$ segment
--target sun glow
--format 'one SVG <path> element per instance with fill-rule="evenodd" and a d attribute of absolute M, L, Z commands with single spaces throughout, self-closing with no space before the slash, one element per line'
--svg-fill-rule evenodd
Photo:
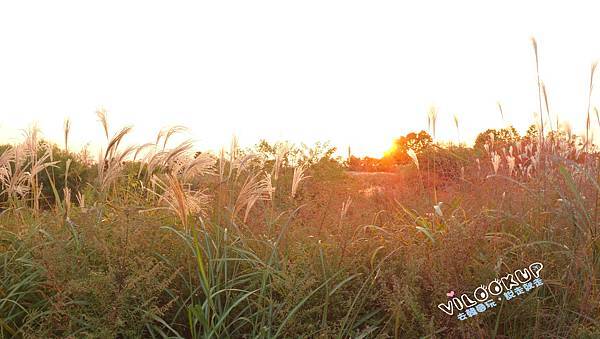
<path fill-rule="evenodd" d="M 391 145 L 383 154 L 383 156 L 384 158 L 392 156 L 397 151 L 397 147 L 395 143 L 392 143 L 392 147 Z"/>

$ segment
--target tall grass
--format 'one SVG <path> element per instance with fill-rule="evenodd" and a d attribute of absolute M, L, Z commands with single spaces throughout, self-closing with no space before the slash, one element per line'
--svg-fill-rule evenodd
<path fill-rule="evenodd" d="M 536 136 L 501 140 L 493 134 L 481 150 L 461 145 L 457 119 L 458 146 L 436 144 L 429 153 L 407 153 L 413 164 L 402 169 L 400 175 L 347 177 L 341 161 L 332 157 L 333 150 L 318 145 L 311 150 L 283 143 L 242 150 L 236 138 L 217 154 L 199 153 L 181 125 L 161 130 L 153 140 L 141 145 L 126 144 L 131 127 L 112 128 L 105 110 L 96 113 L 107 142 L 92 165 L 69 151 L 68 136 L 72 126 L 65 122 L 64 156 L 40 141 L 36 130 L 28 131 L 22 144 L 6 147 L 0 154 L 0 337 L 286 338 L 291 337 L 353 338 L 456 337 L 596 337 L 600 335 L 600 238 L 599 227 L 600 166 L 595 146 L 591 142 L 591 99 L 588 104 L 585 136 L 575 136 L 569 129 L 551 126 L 549 98 L 540 76 L 537 44 L 534 39 L 540 120 Z M 544 286 L 523 297 L 462 322 L 439 312 L 436 305 L 447 300 L 446 291 L 470 292 L 479 285 L 533 262 L 544 262 Z M 72 184 L 79 165 L 94 174 L 80 185 Z M 435 138 L 437 114 L 433 109 L 427 117 Z M 542 95 L 550 127 L 544 129 Z M 591 67 L 590 94 L 595 67 Z"/>

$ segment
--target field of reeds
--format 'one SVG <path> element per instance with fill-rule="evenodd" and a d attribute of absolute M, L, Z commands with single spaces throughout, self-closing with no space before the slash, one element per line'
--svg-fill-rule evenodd
<path fill-rule="evenodd" d="M 348 171 L 348 163 L 325 143 L 309 147 L 263 142 L 250 149 L 240 148 L 236 140 L 217 154 L 196 152 L 192 141 L 173 143 L 174 136 L 186 134 L 183 127 L 166 128 L 146 144 L 132 145 L 126 141 L 131 127 L 111 126 L 105 111 L 97 114 L 106 139 L 97 157 L 69 150 L 70 123 L 66 122 L 63 146 L 42 141 L 36 128 L 28 129 L 21 144 L 0 146 L 0 338 L 420 338 L 600 338 L 600 156 L 587 135 L 578 136 L 543 121 L 526 137 L 499 138 L 504 133 L 485 132 L 478 147 L 433 144 L 421 152 L 408 151 L 408 162 L 387 173 L 358 173 Z M 542 263 L 543 286 L 465 320 L 445 314 L 437 305 L 448 302 L 447 292 L 471 293 L 480 286 L 536 262 Z M 435 135 L 435 111 L 429 118 Z M 593 122 L 588 111 L 588 131 Z"/>

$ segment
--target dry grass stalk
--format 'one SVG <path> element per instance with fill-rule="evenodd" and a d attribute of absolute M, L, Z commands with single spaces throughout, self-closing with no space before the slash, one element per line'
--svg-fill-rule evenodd
<path fill-rule="evenodd" d="M 237 182 L 242 174 L 250 171 L 255 160 L 260 160 L 256 154 L 246 154 L 245 156 L 239 157 L 232 163 L 230 163 L 230 172 L 234 170 L 236 171 L 235 178 L 234 182 Z M 260 165 L 257 167 L 261 168 L 264 166 Z"/>
<path fill-rule="evenodd" d="M 505 122 L 505 118 L 503 113 L 503 109 L 501 104 L 498 100 L 497 105 L 498 109 L 501 116 L 503 122 Z"/>
<path fill-rule="evenodd" d="M 454 122 L 456 130 L 457 130 L 457 139 L 459 146 L 461 142 L 460 135 L 459 120 L 457 115 L 455 114 L 454 113 L 453 118 Z"/>
<path fill-rule="evenodd" d="M 224 182 L 225 162 L 226 164 L 225 157 L 225 152 L 224 148 L 221 148 L 219 155 L 219 182 L 222 183 Z"/>
<path fill-rule="evenodd" d="M 229 161 L 230 165 L 229 172 L 229 177 L 233 176 L 232 175 L 233 169 L 233 165 L 236 160 L 238 156 L 239 149 L 238 148 L 238 140 L 236 136 L 233 136 L 231 141 L 229 155 Z"/>
<path fill-rule="evenodd" d="M 132 129 L 132 127 L 131 126 L 127 126 L 122 129 L 110 139 L 104 156 L 105 160 L 111 159 L 115 157 L 115 155 L 118 150 L 119 146 L 126 135 L 130 133 Z"/>
<path fill-rule="evenodd" d="M 64 120 L 63 133 L 64 131 L 64 143 L 65 151 L 68 151 L 68 140 L 71 128 L 71 122 L 68 118 Z"/>
<path fill-rule="evenodd" d="M 155 176 L 151 179 L 162 192 L 151 191 L 159 197 L 159 202 L 163 202 L 167 204 L 168 208 L 175 213 L 186 230 L 187 232 L 189 229 L 189 218 L 193 213 L 200 216 L 204 215 L 209 202 L 209 197 L 200 191 L 194 191 L 188 188 L 186 189 L 176 175 L 170 173 L 165 176 L 165 181 L 161 180 L 158 176 Z"/>
<path fill-rule="evenodd" d="M 593 83 L 595 71 L 598 63 L 594 62 L 591 67 L 590 76 L 589 86 L 588 99 L 587 111 L 586 124 L 586 131 L 585 150 L 587 153 L 590 142 L 591 118 L 590 119 L 591 100 L 593 89 Z"/>
<path fill-rule="evenodd" d="M 153 143 L 147 143 L 137 147 L 133 157 L 133 161 L 137 160 L 139 155 L 141 154 L 148 148 L 155 146 Z M 140 167 L 141 169 L 141 166 Z"/>
<path fill-rule="evenodd" d="M 279 173 L 284 160 L 289 151 L 289 148 L 287 144 L 279 144 L 276 146 L 275 163 L 271 173 L 276 181 L 277 181 L 279 177 Z"/>
<path fill-rule="evenodd" d="M 86 207 L 85 200 L 85 195 L 81 194 L 81 192 L 77 192 L 76 197 L 78 204 L 79 207 L 83 209 Z"/>
<path fill-rule="evenodd" d="M 105 136 L 108 141 L 109 138 L 109 126 L 107 117 L 107 113 L 105 109 L 102 108 L 98 110 L 97 109 L 96 114 L 103 128 Z"/>
<path fill-rule="evenodd" d="M 429 108 L 428 115 L 428 126 L 434 140 L 435 140 L 436 136 L 436 132 L 437 112 L 437 108 L 433 106 Z"/>
<path fill-rule="evenodd" d="M 493 165 L 494 174 L 497 174 L 501 161 L 501 156 L 498 154 L 494 152 L 493 152 L 491 157 L 492 167 Z"/>
<path fill-rule="evenodd" d="M 179 133 L 180 133 L 184 132 L 188 130 L 188 128 L 184 126 L 178 125 L 179 126 L 174 126 L 168 129 L 164 134 L 164 138 L 163 145 L 162 149 L 165 150 L 168 142 L 171 137 Z M 160 132 L 159 135 L 160 137 Z"/>
<path fill-rule="evenodd" d="M 204 153 L 198 155 L 194 158 L 190 158 L 186 161 L 182 161 L 175 169 L 175 172 L 179 174 L 184 182 L 188 182 L 190 180 L 194 177 L 200 175 L 200 176 L 214 173 L 213 170 L 216 160 L 213 156 Z"/>
<path fill-rule="evenodd" d="M 124 162 L 136 149 L 136 147 L 132 145 L 121 151 L 114 149 L 110 151 L 111 157 L 106 156 L 108 152 L 104 152 L 100 149 L 97 166 L 98 172 L 99 191 L 103 193 L 107 192 L 120 176 L 124 166 Z"/>
<path fill-rule="evenodd" d="M 67 187 L 64 187 L 63 190 L 64 201 L 65 217 L 68 218 L 70 213 L 71 205 L 71 189 Z"/>
<path fill-rule="evenodd" d="M 549 108 L 549 104 L 547 92 L 545 84 L 542 81 L 541 85 L 542 91 L 544 98 L 545 106 L 548 117 L 549 126 L 551 131 L 554 131 L 553 126 L 552 128 L 551 117 Z M 557 124 L 557 128 L 558 130 L 558 126 Z"/>
<path fill-rule="evenodd" d="M 342 203 L 342 206 L 340 212 L 340 226 L 342 221 L 345 218 L 348 212 L 349 208 L 352 203 L 352 199 L 349 195 L 346 201 Z"/>
<path fill-rule="evenodd" d="M 42 191 L 42 186 L 39 182 L 38 177 L 39 173 L 49 167 L 53 166 L 57 163 L 50 160 L 51 154 L 48 149 L 38 158 L 37 139 L 37 130 L 31 129 L 25 133 L 26 137 L 26 141 L 20 145 L 10 147 L 0 155 L 0 194 L 6 194 L 10 206 L 16 209 L 18 201 L 26 201 L 29 195 L 32 209 L 37 213 L 40 207 L 39 203 Z"/>
<path fill-rule="evenodd" d="M 407 154 L 411 159 L 413 163 L 414 163 L 417 168 L 417 170 L 420 170 L 420 167 L 418 158 L 414 150 L 413 149 L 409 149 L 407 150 Z"/>
<path fill-rule="evenodd" d="M 541 98 L 542 94 L 540 76 L 539 69 L 539 65 L 538 48 L 536 39 L 532 36 L 531 40 L 534 51 L 535 60 L 536 68 L 537 81 L 538 91 L 539 111 L 540 117 L 539 138 L 540 146 L 544 145 L 543 144 L 544 136 L 544 126 L 542 110 L 542 102 Z"/>
<path fill-rule="evenodd" d="M 233 211 L 234 217 L 243 207 L 245 210 L 243 221 L 246 222 L 250 211 L 256 202 L 260 200 L 264 201 L 271 199 L 274 189 L 271 183 L 271 177 L 267 173 L 261 180 L 261 172 L 257 172 L 256 174 L 248 176 L 241 188 L 235 203 Z"/>
<path fill-rule="evenodd" d="M 306 167 L 304 164 L 295 167 L 294 170 L 292 184 L 291 193 L 291 197 L 295 199 L 300 182 L 310 177 L 311 176 L 305 176 Z"/>

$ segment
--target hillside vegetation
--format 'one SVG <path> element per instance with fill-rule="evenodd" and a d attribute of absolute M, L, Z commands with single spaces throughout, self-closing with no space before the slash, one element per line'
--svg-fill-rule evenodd
<path fill-rule="evenodd" d="M 346 163 L 333 157 L 334 149 L 320 143 L 312 148 L 263 142 L 253 149 L 241 150 L 234 138 L 229 149 L 214 155 L 195 152 L 191 141 L 170 145 L 173 135 L 183 132 L 181 126 L 161 131 L 153 142 L 139 146 L 124 146 L 130 127 L 112 130 L 104 112 L 98 112 L 107 140 L 97 159 L 67 151 L 68 127 L 62 148 L 39 140 L 35 128 L 27 133 L 22 144 L 0 148 L 0 337 L 50 338 L 59 337 L 131 338 L 140 337 L 169 338 L 378 337 L 538 337 L 600 337 L 599 156 L 588 142 L 566 132 L 500 141 L 492 133 L 475 148 L 432 145 L 417 152 L 412 151 L 390 174 L 348 175 Z M 542 262 L 544 285 L 521 297 L 463 321 L 441 312 L 437 305 L 448 301 L 447 292 L 466 293 L 501 276 L 535 262 Z"/>

